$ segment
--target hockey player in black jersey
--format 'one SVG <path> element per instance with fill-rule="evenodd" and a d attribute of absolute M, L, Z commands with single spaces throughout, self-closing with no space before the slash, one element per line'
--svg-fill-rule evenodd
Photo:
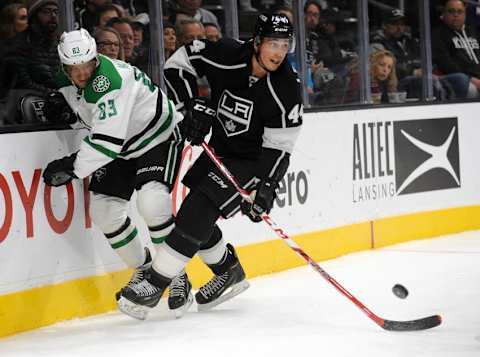
<path fill-rule="evenodd" d="M 224 243 L 221 232 L 215 224 L 219 217 L 229 218 L 240 210 L 254 222 L 261 222 L 261 213 L 271 211 L 279 182 L 287 171 L 290 156 L 302 123 L 302 106 L 299 80 L 287 61 L 286 56 L 294 47 L 293 28 L 285 15 L 262 15 L 258 18 L 253 39 L 245 43 L 230 39 L 223 39 L 215 43 L 204 40 L 196 40 L 178 49 L 166 63 L 165 75 L 170 97 L 176 104 L 176 109 L 184 109 L 186 113 L 182 123 L 182 131 L 192 145 L 200 145 L 211 129 L 212 133 L 209 143 L 245 189 L 250 190 L 254 204 L 243 202 L 234 188 L 204 153 L 195 162 L 182 181 L 190 190 L 177 215 L 175 228 L 160 247 L 151 268 L 147 272 L 145 280 L 122 289 L 122 302 L 145 311 L 156 305 L 172 278 L 182 271 L 189 260 L 196 254 L 210 267 L 214 274 L 213 278 L 194 295 L 200 310 L 208 309 L 236 295 L 248 287 L 244 271 L 232 246 Z M 211 88 L 211 101 L 193 97 L 197 93 L 196 79 L 206 76 Z"/>

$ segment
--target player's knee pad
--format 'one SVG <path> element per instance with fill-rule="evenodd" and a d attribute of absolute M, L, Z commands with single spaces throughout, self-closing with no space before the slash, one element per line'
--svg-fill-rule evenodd
<path fill-rule="evenodd" d="M 100 229 L 105 235 L 116 231 L 123 226 L 127 219 L 128 201 L 116 197 L 100 194 L 92 194 L 90 205 L 90 212 L 92 220 Z"/>
<path fill-rule="evenodd" d="M 143 185 L 137 193 L 137 207 L 140 214 L 144 219 L 149 227 L 153 227 L 161 225 L 171 219 L 172 215 L 172 203 L 168 188 L 163 184 L 156 181 L 152 181 Z"/>

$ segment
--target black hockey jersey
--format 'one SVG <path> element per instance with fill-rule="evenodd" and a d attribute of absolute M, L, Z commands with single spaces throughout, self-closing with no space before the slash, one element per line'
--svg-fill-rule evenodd
<path fill-rule="evenodd" d="M 217 119 L 212 126 L 212 136 L 209 143 L 220 156 L 255 159 L 268 149 L 277 149 L 280 156 L 291 153 L 302 123 L 303 109 L 299 79 L 285 58 L 277 71 L 268 73 L 265 77 L 257 80 L 251 76 L 252 72 L 253 41 L 243 42 L 230 39 L 223 39 L 215 43 L 205 40 L 196 40 L 178 49 L 167 61 L 164 72 L 169 96 L 176 104 L 177 109 L 181 109 L 185 100 L 195 96 L 197 92 L 196 79 L 205 76 L 210 85 L 212 104 L 217 111 Z"/>

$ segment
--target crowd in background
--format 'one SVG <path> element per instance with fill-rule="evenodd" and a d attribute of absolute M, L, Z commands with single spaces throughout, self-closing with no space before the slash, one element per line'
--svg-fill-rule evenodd
<path fill-rule="evenodd" d="M 60 33 L 58 0 L 4 0 L 0 7 L 0 124 L 13 124 L 22 122 L 19 104 L 26 95 L 42 96 L 55 90 L 55 77 L 61 69 L 56 48 Z M 359 103 L 361 79 L 358 52 L 357 2 L 348 0 L 306 0 L 304 4 L 304 26 L 306 34 L 306 70 L 305 79 L 310 105 L 317 106 Z M 399 10 L 398 1 L 384 0 L 381 7 L 369 4 L 369 50 L 371 93 L 373 103 L 394 103 L 418 100 L 421 96 L 423 83 L 422 76 L 418 5 L 417 1 L 405 1 L 405 9 Z M 480 86 L 480 51 L 478 31 L 480 24 L 480 8 L 457 0 L 431 0 L 433 87 L 436 100 L 448 100 L 478 98 Z M 87 29 L 95 38 L 99 53 L 132 64 L 148 74 L 152 72 L 150 57 L 149 13 L 147 0 L 75 0 L 75 27 Z M 225 19 L 221 0 L 170 0 L 161 2 L 164 16 L 163 38 L 165 59 L 171 56 L 177 48 L 196 39 L 218 40 L 224 35 Z M 260 10 L 286 14 L 293 22 L 292 2 L 287 0 L 238 0 L 240 31 L 242 39 L 248 39 L 253 29 L 250 25 Z M 200 81 L 200 95 L 208 95 L 208 82 Z M 288 58 L 293 68 L 298 68 L 297 57 L 291 53 Z"/>

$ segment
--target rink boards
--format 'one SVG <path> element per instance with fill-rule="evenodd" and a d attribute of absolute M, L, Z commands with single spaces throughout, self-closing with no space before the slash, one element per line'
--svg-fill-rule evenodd
<path fill-rule="evenodd" d="M 309 113 L 304 116 L 304 128 L 298 140 L 289 171 L 280 186 L 272 217 L 313 258 L 320 261 L 355 251 L 370 249 L 405 241 L 425 238 L 479 228 L 480 200 L 478 158 L 480 125 L 476 113 L 480 104 L 463 104 Z M 49 324 L 57 321 L 109 311 L 115 308 L 113 293 L 127 280 L 130 273 L 112 250 L 97 228 L 92 225 L 88 212 L 89 198 L 85 183 L 79 180 L 65 187 L 50 189 L 43 184 L 41 177 L 42 169 L 51 160 L 72 152 L 85 132 L 68 131 L 7 134 L 1 135 L 0 203 L 0 337 Z M 238 246 L 239 255 L 249 277 L 257 276 L 298 266 L 304 263 L 266 225 L 250 223 L 245 217 L 237 216 L 230 220 L 220 222 L 226 240 Z M 195 258 L 187 268 L 196 288 L 210 278 L 209 271 Z M 182 173 L 188 168 L 198 151 L 187 148 L 184 152 Z M 179 184 L 172 195 L 176 210 L 187 191 Z M 132 215 L 146 238 L 146 230 L 132 206 Z"/>

